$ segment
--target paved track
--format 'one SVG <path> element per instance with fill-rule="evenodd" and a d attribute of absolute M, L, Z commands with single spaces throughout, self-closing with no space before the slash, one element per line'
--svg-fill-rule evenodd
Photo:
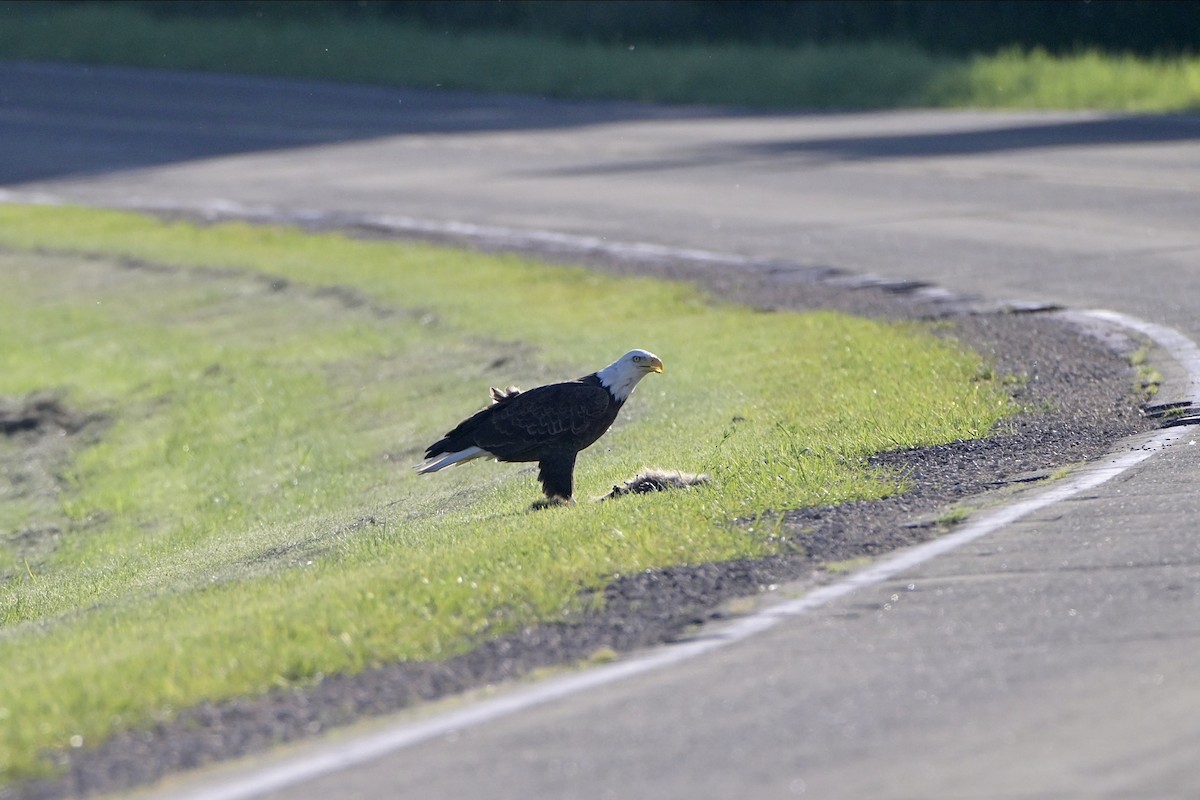
<path fill-rule="evenodd" d="M 0 186 L 23 196 L 40 193 L 96 204 L 214 207 L 235 204 L 469 222 L 715 250 L 929 281 L 987 297 L 1050 300 L 1076 307 L 1111 307 L 1200 337 L 1200 117 L 1129 118 L 1076 114 L 933 113 L 746 115 L 461 96 L 215 77 L 0 64 Z M 279 792 L 279 797 L 605 797 L 1192 798 L 1200 794 L 1200 492 L 1200 447 L 1186 437 L 1120 477 L 909 572 L 701 659 L 514 715 Z"/>

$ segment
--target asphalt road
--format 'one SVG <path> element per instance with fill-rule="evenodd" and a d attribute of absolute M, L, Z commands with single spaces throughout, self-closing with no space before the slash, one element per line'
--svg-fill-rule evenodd
<path fill-rule="evenodd" d="M 1120 117 L 1089 114 L 946 112 L 764 115 L 527 100 L 177 74 L 0 64 L 0 185 L 17 197 L 48 195 L 92 204 L 207 209 L 258 207 L 468 223 L 712 250 L 933 282 L 984 297 L 1047 300 L 1078 308 L 1107 307 L 1174 328 L 1200 341 L 1200 117 Z M 281 790 L 279 797 L 559 797 L 1194 798 L 1200 793 L 1200 492 L 1200 447 L 1187 435 L 1118 478 L 897 576 L 704 657 L 521 712 Z"/>

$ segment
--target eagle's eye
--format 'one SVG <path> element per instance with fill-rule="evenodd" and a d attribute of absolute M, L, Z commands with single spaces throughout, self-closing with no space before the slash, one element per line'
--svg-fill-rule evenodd
<path fill-rule="evenodd" d="M 640 362 L 643 358 L 640 356 L 634 356 L 632 360 L 636 363 Z"/>

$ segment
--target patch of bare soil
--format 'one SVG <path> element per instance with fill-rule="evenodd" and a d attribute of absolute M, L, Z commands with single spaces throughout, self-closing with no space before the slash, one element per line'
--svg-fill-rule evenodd
<path fill-rule="evenodd" d="M 30 512 L 19 528 L 12 530 L 0 529 L 0 546 L 9 549 L 20 564 L 36 563 L 55 548 L 66 524 L 58 499 L 62 481 L 61 474 L 76 449 L 94 440 L 103 426 L 104 418 L 99 415 L 83 413 L 70 408 L 55 394 L 40 393 L 17 399 L 0 397 L 0 503 L 16 503 L 28 508 Z M 0 570 L 0 582 L 12 576 Z"/>
<path fill-rule="evenodd" d="M 329 676 L 313 687 L 273 691 L 261 697 L 196 706 L 150 729 L 121 732 L 97 747 L 64 754 L 69 773 L 61 780 L 19 787 L 9 794 L 22 798 L 55 798 L 117 791 L 156 780 L 171 772 L 258 751 L 372 715 L 395 711 L 417 702 L 520 676 L 539 667 L 574 663 L 606 650 L 626 651 L 673 640 L 696 624 L 722 616 L 725 601 L 789 581 L 819 581 L 825 564 L 882 554 L 939 535 L 936 513 L 949 505 L 1005 486 L 1039 480 L 1052 469 L 1105 455 L 1119 438 L 1149 429 L 1126 356 L 1047 309 L 990 308 L 921 284 L 858 279 L 839 271 L 764 265 L 621 261 L 601 256 L 589 260 L 597 268 L 697 281 L 720 295 L 764 309 L 832 308 L 887 319 L 937 318 L 948 321 L 941 331 L 986 355 L 999 375 L 1014 376 L 1010 391 L 1025 411 L 985 439 L 875 456 L 874 465 L 906 475 L 908 491 L 881 500 L 784 512 L 781 530 L 788 554 L 760 560 L 682 566 L 619 577 L 603 591 L 603 601 L 577 619 L 541 625 L 484 642 L 464 656 L 437 663 L 399 663 L 349 676 Z"/>

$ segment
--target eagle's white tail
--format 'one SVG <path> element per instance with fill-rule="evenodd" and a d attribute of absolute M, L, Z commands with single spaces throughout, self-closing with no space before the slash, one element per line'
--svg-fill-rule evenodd
<path fill-rule="evenodd" d="M 435 472 L 453 465 L 489 455 L 488 452 L 477 446 L 473 446 L 463 450 L 431 458 L 413 467 L 421 474 Z"/>

